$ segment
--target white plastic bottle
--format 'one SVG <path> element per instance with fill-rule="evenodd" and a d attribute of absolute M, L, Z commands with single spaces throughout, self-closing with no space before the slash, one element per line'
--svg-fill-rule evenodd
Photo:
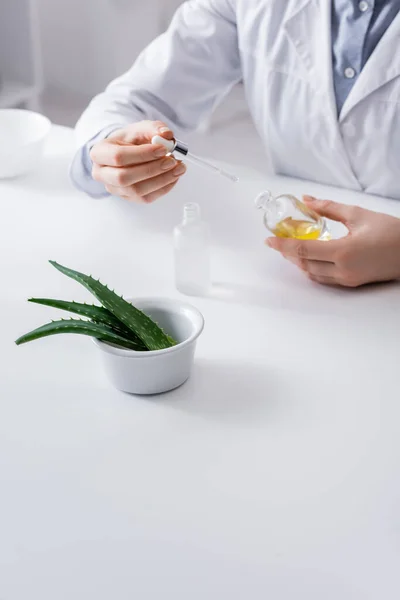
<path fill-rule="evenodd" d="M 201 214 L 199 205 L 195 203 L 189 203 L 184 206 L 183 217 L 182 223 L 174 229 L 175 280 L 177 289 L 184 294 L 194 296 L 199 296 L 207 294 L 211 286 L 210 271 L 209 232 L 207 224 L 201 220 Z"/>

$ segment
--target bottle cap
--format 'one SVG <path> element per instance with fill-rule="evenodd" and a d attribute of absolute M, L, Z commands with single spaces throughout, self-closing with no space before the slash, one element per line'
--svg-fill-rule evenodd
<path fill-rule="evenodd" d="M 201 215 L 201 211 L 200 206 L 196 203 L 188 203 L 184 205 L 183 215 L 184 221 L 185 223 L 198 221 L 199 220 Z"/>

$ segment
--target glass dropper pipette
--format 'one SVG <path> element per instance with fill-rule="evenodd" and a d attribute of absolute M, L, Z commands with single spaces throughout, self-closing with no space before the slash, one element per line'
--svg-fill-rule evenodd
<path fill-rule="evenodd" d="M 206 160 L 195 155 L 189 152 L 187 145 L 177 139 L 169 140 L 157 135 L 152 138 L 152 145 L 163 145 L 169 152 L 171 155 L 174 151 L 179 154 L 188 161 L 216 174 L 218 174 L 226 178 L 235 183 L 239 181 L 238 177 L 215 165 Z"/>

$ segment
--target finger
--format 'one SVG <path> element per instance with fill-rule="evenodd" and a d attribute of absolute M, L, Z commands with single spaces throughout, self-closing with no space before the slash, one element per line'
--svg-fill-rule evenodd
<path fill-rule="evenodd" d="M 138 195 L 142 197 L 147 196 L 175 182 L 186 172 L 186 168 L 184 164 L 179 164 L 175 169 L 169 172 L 151 179 L 137 183 L 135 186 L 135 190 Z"/>
<path fill-rule="evenodd" d="M 336 265 L 334 263 L 318 261 L 310 260 L 303 260 L 304 268 L 305 271 L 312 275 L 317 276 L 327 277 L 335 279 L 338 274 L 338 270 Z"/>
<path fill-rule="evenodd" d="M 306 261 L 303 259 L 299 259 L 288 257 L 287 260 L 296 266 L 300 269 L 307 274 L 308 278 L 315 282 L 322 283 L 326 285 L 340 285 L 336 277 L 334 272 L 330 271 L 331 268 L 335 266 L 330 263 L 321 263 L 317 262 L 311 265 L 309 264 L 314 262 L 312 261 Z M 326 271 L 324 269 L 320 269 L 321 265 L 327 266 Z"/>
<path fill-rule="evenodd" d="M 306 261 L 303 259 L 292 257 L 289 256 L 284 258 L 289 262 L 293 264 L 300 269 L 306 272 Z"/>
<path fill-rule="evenodd" d="M 115 196 L 124 199 L 141 203 L 151 203 L 163 196 L 169 193 L 175 187 L 178 182 L 179 178 L 172 183 L 168 185 L 153 193 L 143 197 L 138 196 L 136 192 L 131 188 L 124 188 L 108 185 L 105 186 L 106 190 L 113 196 Z"/>
<path fill-rule="evenodd" d="M 157 191 L 147 195 L 143 197 L 143 201 L 147 203 L 151 203 L 172 191 L 177 184 L 179 180 L 177 178 L 177 180 L 161 189 Z"/>
<path fill-rule="evenodd" d="M 136 197 L 141 198 L 159 190 L 173 183 L 176 183 L 179 178 L 186 172 L 185 164 L 179 163 L 177 168 L 172 171 L 145 181 L 129 186 L 122 186 L 117 184 L 106 182 L 105 186 L 108 191 L 113 194 L 116 194 L 121 197 L 134 198 Z"/>
<path fill-rule="evenodd" d="M 134 199 L 134 194 L 129 195 L 127 192 L 130 189 L 109 185 L 105 185 L 105 188 L 107 192 L 113 196 L 128 200 L 130 200 Z M 140 200 L 139 197 L 138 200 Z"/>
<path fill-rule="evenodd" d="M 123 129 L 116 132 L 116 136 L 125 143 L 132 144 L 143 144 L 150 143 L 153 137 L 158 134 L 167 139 L 173 139 L 174 135 L 172 131 L 164 121 L 152 121 L 146 120 L 140 122 L 131 124 Z M 109 136 L 112 140 L 113 135 Z"/>
<path fill-rule="evenodd" d="M 336 279 L 339 273 L 337 268 L 335 264 L 329 262 L 325 262 L 289 257 L 288 256 L 287 260 L 292 263 L 305 272 L 315 276 L 320 276 L 331 277 Z"/>
<path fill-rule="evenodd" d="M 309 279 L 317 283 L 330 286 L 338 286 L 339 284 L 334 278 L 321 276 L 317 276 L 310 274 L 308 274 Z"/>
<path fill-rule="evenodd" d="M 173 169 L 179 164 L 173 157 L 165 157 L 164 159 L 130 167 L 121 168 L 117 168 L 105 166 L 97 169 L 94 166 L 92 174 L 94 179 L 103 181 L 104 183 L 120 187 L 128 187 L 132 185 L 155 177 Z"/>
<path fill-rule="evenodd" d="M 307 206 L 320 215 L 335 221 L 341 222 L 349 228 L 354 225 L 354 221 L 357 217 L 359 211 L 359 207 L 351 206 L 328 200 L 317 200 L 316 198 L 309 196 L 304 196 L 303 199 Z"/>
<path fill-rule="evenodd" d="M 90 157 L 93 163 L 101 166 L 120 167 L 129 166 L 146 163 L 157 160 L 166 155 L 169 150 L 159 145 L 155 146 L 151 144 L 135 145 L 131 144 L 127 145 L 117 143 L 106 140 L 95 144 L 90 152 Z"/>
<path fill-rule="evenodd" d="M 283 238 L 271 237 L 266 240 L 266 244 L 271 248 L 282 253 L 285 257 L 288 256 L 300 258 L 334 263 L 336 259 L 337 254 L 342 246 L 342 240 L 321 241 L 315 240 L 300 240 L 288 238 Z"/>

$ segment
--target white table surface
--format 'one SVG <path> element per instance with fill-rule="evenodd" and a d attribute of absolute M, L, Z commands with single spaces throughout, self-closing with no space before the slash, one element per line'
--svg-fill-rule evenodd
<path fill-rule="evenodd" d="M 310 193 L 400 215 L 400 203 L 300 182 L 263 177 L 241 168 L 242 181 L 238 187 L 192 167 L 173 195 L 149 207 L 139 207 L 117 199 L 93 200 L 71 189 L 66 169 L 73 152 L 72 131 L 55 127 L 42 171 L 22 179 L 0 183 L 1 221 L 0 456 L 0 600 L 161 600 L 365 600 L 398 599 L 400 594 L 400 286 L 394 284 L 349 291 L 321 287 L 309 282 L 290 264 L 262 245 L 266 233 L 251 200 L 267 184 L 276 192 Z M 213 232 L 213 276 L 216 283 L 212 298 L 190 299 L 205 315 L 206 328 L 199 344 L 192 379 L 179 390 L 164 396 L 150 398 L 127 396 L 111 388 L 100 368 L 95 347 L 88 338 L 56 336 L 17 348 L 12 342 L 19 335 L 54 318 L 59 312 L 26 303 L 26 297 L 35 296 L 82 300 L 91 298 L 85 290 L 50 267 L 48 259 L 94 274 L 127 296 L 157 295 L 179 297 L 173 285 L 171 231 L 178 220 L 184 201 L 199 201 Z"/>

